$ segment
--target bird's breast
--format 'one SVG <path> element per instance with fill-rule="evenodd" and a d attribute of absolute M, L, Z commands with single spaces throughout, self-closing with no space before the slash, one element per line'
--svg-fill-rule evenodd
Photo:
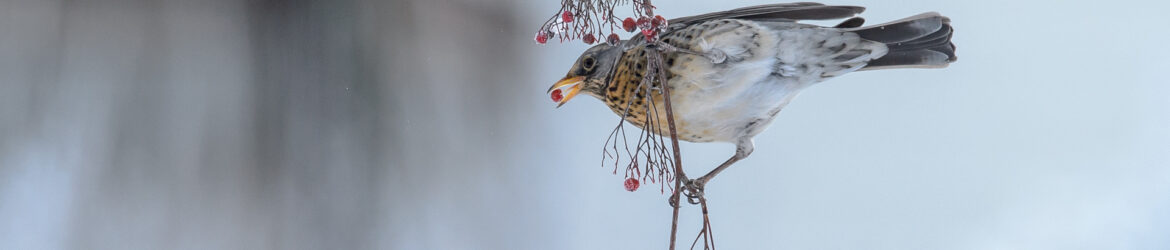
<path fill-rule="evenodd" d="M 709 142 L 713 141 L 732 142 L 755 135 L 767 127 L 780 109 L 790 101 L 804 85 L 792 78 L 776 74 L 779 36 L 773 31 L 756 23 L 739 20 L 717 20 L 679 30 L 664 36 L 662 41 L 688 53 L 665 53 L 664 60 L 679 139 L 694 142 Z M 614 112 L 625 117 L 627 121 L 661 135 L 669 134 L 666 120 L 664 100 L 659 91 L 644 91 L 638 87 L 648 68 L 646 53 L 655 53 L 651 50 L 635 49 L 624 54 L 616 69 L 613 82 L 608 86 L 606 101 Z"/>

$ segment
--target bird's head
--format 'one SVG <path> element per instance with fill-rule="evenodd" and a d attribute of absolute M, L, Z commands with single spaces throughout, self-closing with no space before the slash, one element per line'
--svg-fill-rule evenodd
<path fill-rule="evenodd" d="M 602 91 L 610 80 L 613 72 L 614 66 L 622 53 L 621 46 L 612 46 L 605 44 L 601 44 L 593 47 L 585 51 L 576 61 L 565 77 L 550 87 L 548 91 L 555 103 L 560 107 L 566 103 L 579 93 L 582 92 L 600 98 L 602 97 Z"/>

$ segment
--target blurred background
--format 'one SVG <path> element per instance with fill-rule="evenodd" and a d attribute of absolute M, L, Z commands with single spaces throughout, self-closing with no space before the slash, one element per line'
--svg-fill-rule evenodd
<path fill-rule="evenodd" d="M 532 41 L 534 30 L 559 7 L 557 1 L 196 0 L 0 0 L 0 249 L 664 249 L 671 219 L 666 195 L 649 183 L 633 194 L 622 189 L 623 178 L 600 166 L 600 148 L 618 118 L 593 98 L 580 98 L 557 110 L 544 92 L 587 46 L 577 41 L 539 46 Z M 771 128 L 756 139 L 756 152 L 707 185 L 717 246 L 723 249 L 1170 249 L 1170 104 L 1170 86 L 1164 78 L 1170 55 L 1164 2 L 1148 1 L 879 1 L 829 1 L 869 7 L 863 15 L 873 24 L 935 10 L 952 18 L 960 60 L 947 69 L 874 71 L 850 74 L 811 88 L 784 110 Z M 703 173 L 733 154 L 731 144 L 683 144 L 683 159 L 689 173 Z M 671 18 L 773 1 L 657 1 L 658 13 Z M 679 244 L 689 245 L 700 225 L 697 207 L 683 208 Z"/>

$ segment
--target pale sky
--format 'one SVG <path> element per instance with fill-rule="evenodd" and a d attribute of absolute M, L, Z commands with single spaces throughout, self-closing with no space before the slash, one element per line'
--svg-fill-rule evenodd
<path fill-rule="evenodd" d="M 0 9 L 0 249 L 665 249 L 671 209 L 652 183 L 633 193 L 623 190 L 623 177 L 600 165 L 600 149 L 618 118 L 597 100 L 583 96 L 556 110 L 545 92 L 588 46 L 577 42 L 535 45 L 531 34 L 557 7 L 557 1 L 367 0 L 308 1 L 166 0 L 67 1 L 59 0 L 3 0 Z M 1167 3 L 1156 1 L 856 1 L 829 2 L 868 7 L 862 15 L 871 25 L 934 10 L 951 18 L 959 61 L 944 69 L 855 72 L 814 86 L 795 99 L 755 141 L 756 151 L 707 184 L 717 249 L 1170 249 L 1170 110 L 1170 84 L 1162 77 L 1170 67 Z M 707 171 L 734 153 L 732 144 L 682 144 L 684 166 L 693 176 Z M 763 1 L 658 0 L 657 14 L 674 17 L 775 2 Z M 700 225 L 698 207 L 685 206 L 678 243 L 688 247 Z"/>

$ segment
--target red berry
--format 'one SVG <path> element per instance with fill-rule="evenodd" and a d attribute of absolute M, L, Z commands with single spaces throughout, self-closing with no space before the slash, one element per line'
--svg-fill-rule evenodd
<path fill-rule="evenodd" d="M 623 29 L 627 31 L 628 32 L 632 32 L 637 29 L 636 25 L 637 25 L 635 20 L 631 17 L 627 17 L 627 18 L 623 20 L 622 25 Z"/>
<path fill-rule="evenodd" d="M 548 41 L 549 37 L 548 32 L 538 32 L 535 38 L 535 41 L 539 44 L 544 44 Z"/>
<path fill-rule="evenodd" d="M 648 29 L 652 28 L 650 18 L 644 17 L 640 17 L 637 21 L 637 25 L 639 29 L 647 30 Z"/>
<path fill-rule="evenodd" d="M 645 40 L 648 42 L 653 42 L 657 36 L 657 29 L 645 29 L 641 31 L 644 36 L 645 36 Z"/>
<path fill-rule="evenodd" d="M 558 103 L 563 99 L 562 90 L 560 89 L 555 89 L 551 94 L 551 98 L 554 102 Z"/>
<path fill-rule="evenodd" d="M 633 178 L 627 178 L 624 182 L 624 186 L 626 190 L 632 192 L 637 190 L 639 186 L 639 182 L 637 179 Z"/>
<path fill-rule="evenodd" d="M 620 42 L 620 36 L 614 33 L 615 34 L 610 34 L 607 38 L 607 43 L 612 46 L 617 45 L 618 42 Z"/>
<path fill-rule="evenodd" d="M 561 16 L 563 21 L 564 22 L 568 23 L 573 21 L 573 15 L 572 13 L 568 11 L 564 11 Z"/>
<path fill-rule="evenodd" d="M 664 28 L 668 25 L 668 21 L 663 17 L 659 15 L 656 15 L 652 21 L 652 25 L 657 28 Z"/>
<path fill-rule="evenodd" d="M 586 34 L 582 39 L 584 43 L 589 44 L 593 44 L 596 40 L 595 36 L 592 34 Z"/>

